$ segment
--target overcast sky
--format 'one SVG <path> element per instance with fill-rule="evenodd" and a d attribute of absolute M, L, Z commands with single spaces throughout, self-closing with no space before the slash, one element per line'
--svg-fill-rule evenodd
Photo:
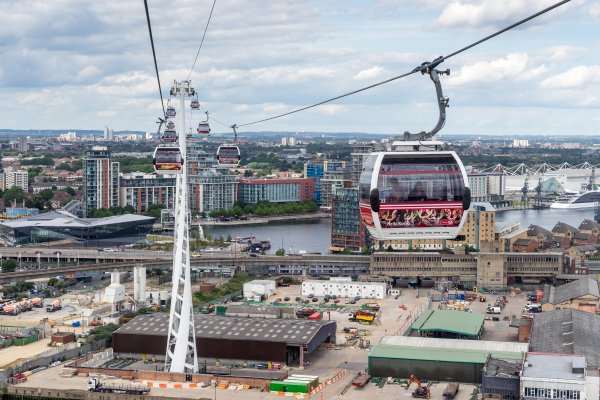
<path fill-rule="evenodd" d="M 452 52 L 526 16 L 553 4 L 556 0 L 395 0 L 357 1 L 217 0 L 204 45 L 191 77 L 203 108 L 224 124 L 241 124 L 282 113 L 384 80 L 411 70 L 421 63 Z M 70 0 L 22 0 L 4 4 L 0 35 L 0 128 L 21 129 L 103 129 L 106 124 L 115 130 L 153 130 L 161 109 L 142 0 L 112 0 L 92 1 Z M 599 134 L 600 118 L 600 1 L 574 0 L 544 16 L 446 61 L 438 68 L 451 70 L 451 76 L 442 78 L 445 93 L 450 99 L 447 122 L 442 134 Z M 437 120 L 434 86 L 427 77 L 417 74 L 324 106 L 244 129 L 255 131 L 301 131 L 386 133 L 393 134 L 431 129 Z M 163 92 L 167 99 L 170 82 L 187 78 L 209 15 L 212 0 L 148 0 Z M 195 112 L 191 122 L 196 125 L 202 114 Z M 212 123 L 213 131 L 225 131 L 219 124 Z"/>

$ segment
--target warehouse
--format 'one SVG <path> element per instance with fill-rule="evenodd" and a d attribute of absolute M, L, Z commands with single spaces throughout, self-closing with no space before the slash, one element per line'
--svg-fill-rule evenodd
<path fill-rule="evenodd" d="M 503 360 L 521 361 L 528 348 L 526 343 L 501 342 L 428 338 L 397 336 L 389 336 L 383 338 L 380 344 L 374 346 L 368 354 L 368 372 L 371 376 L 384 377 L 407 378 L 414 375 L 423 380 L 453 381 L 478 384 L 482 382 L 482 371 L 489 356 Z"/>
<path fill-rule="evenodd" d="M 301 366 L 308 356 L 323 342 L 335 342 L 336 321 L 316 321 L 285 319 L 264 319 L 225 317 L 208 315 L 195 315 L 196 342 L 198 357 L 209 359 L 224 359 L 246 361 L 269 361 L 282 363 L 292 366 Z M 160 358 L 165 356 L 169 315 L 161 313 L 138 316 L 118 329 L 113 334 L 113 349 L 115 353 L 130 355 L 153 355 Z"/>
<path fill-rule="evenodd" d="M 366 299 L 384 299 L 386 292 L 386 284 L 381 282 L 355 282 L 348 278 L 332 278 L 329 280 L 307 280 L 302 283 L 302 295 L 307 296 L 311 295 L 318 296 L 327 296 L 325 295 L 350 298 L 354 297 L 358 297 Z"/>
<path fill-rule="evenodd" d="M 454 338 L 479 339 L 483 333 L 484 327 L 483 328 L 485 315 L 474 313 L 469 313 L 461 311 L 449 310 L 425 310 L 411 326 L 411 331 L 420 335 L 432 336 L 443 338 Z"/>

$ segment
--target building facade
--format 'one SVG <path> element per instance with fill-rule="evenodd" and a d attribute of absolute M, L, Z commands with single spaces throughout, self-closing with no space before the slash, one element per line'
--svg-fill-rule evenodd
<path fill-rule="evenodd" d="M 175 201 L 175 191 L 176 179 L 166 175 L 148 174 L 137 172 L 138 173 L 125 174 L 121 175 L 119 189 L 119 204 L 121 207 L 132 206 L 138 214 L 148 210 L 152 206 L 160 206 L 167 209 L 174 208 Z"/>
<path fill-rule="evenodd" d="M 29 184 L 28 179 L 28 172 L 21 170 L 7 170 L 4 174 L 4 178 L 5 180 L 4 185 L 5 189 L 9 189 L 16 186 L 22 188 L 24 192 L 27 192 Z"/>
<path fill-rule="evenodd" d="M 452 282 L 461 283 L 465 288 L 474 287 L 495 289 L 517 284 L 525 286 L 529 285 L 538 287 L 540 283 L 552 282 L 555 276 L 564 272 L 564 256 L 560 253 L 486 253 L 454 254 L 417 252 L 401 253 L 378 252 L 371 255 L 371 274 L 383 276 L 430 277 L 439 282 Z"/>
<path fill-rule="evenodd" d="M 268 201 L 274 203 L 299 202 L 305 201 L 313 199 L 314 189 L 314 180 L 311 178 L 301 178 L 297 179 L 241 179 L 238 183 L 238 199 L 241 203 L 248 204 L 255 204 L 262 201 Z"/>
<path fill-rule="evenodd" d="M 84 196 L 84 215 L 87 216 L 90 211 L 94 209 L 107 209 L 119 205 L 119 163 L 111 161 L 110 153 L 105 146 L 94 146 L 92 149 L 87 151 L 83 162 L 84 182 L 83 186 Z"/>
<path fill-rule="evenodd" d="M 204 212 L 208 213 L 213 210 L 226 209 L 232 208 L 237 199 L 237 176 L 230 173 L 228 169 L 224 168 L 219 168 L 214 155 L 207 153 L 198 142 L 192 141 L 187 143 L 187 160 L 188 180 L 190 199 L 190 208 L 193 212 L 200 213 Z"/>
<path fill-rule="evenodd" d="M 332 201 L 331 237 L 330 246 L 330 252 L 342 252 L 348 250 L 355 253 L 361 252 L 361 250 L 369 247 L 368 233 L 366 228 L 360 215 L 360 209 L 358 199 L 358 188 L 340 188 L 335 191 Z"/>
<path fill-rule="evenodd" d="M 344 170 L 347 166 L 346 161 L 332 160 L 319 160 L 315 161 L 309 161 L 304 164 L 304 178 L 313 178 L 314 182 L 314 198 L 317 202 L 320 207 L 323 201 L 322 192 L 322 179 L 328 174 Z"/>

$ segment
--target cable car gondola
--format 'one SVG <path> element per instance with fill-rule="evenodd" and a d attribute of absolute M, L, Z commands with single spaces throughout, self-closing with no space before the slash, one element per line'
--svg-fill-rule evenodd
<path fill-rule="evenodd" d="M 233 167 L 239 165 L 241 158 L 240 151 L 237 145 L 231 144 L 225 144 L 218 147 L 217 153 L 217 161 L 219 165 L 224 166 L 231 166 Z"/>
<path fill-rule="evenodd" d="M 183 164 L 184 164 L 181 152 L 179 147 L 156 147 L 153 157 L 153 164 L 156 172 L 164 174 L 175 174 L 180 173 L 183 169 Z"/>
<path fill-rule="evenodd" d="M 431 131 L 414 134 L 405 131 L 403 140 L 394 142 L 391 146 L 391 151 L 371 153 L 365 163 L 359 180 L 360 213 L 367 228 L 373 237 L 380 240 L 441 239 L 455 239 L 466 221 L 467 213 L 472 199 L 465 168 L 457 154 L 452 151 L 445 150 L 445 143 L 430 140 L 444 125 L 448 100 L 443 94 L 438 74 L 450 74 L 449 70 L 439 71 L 434 68 L 444 60 L 439 58 L 430 63 L 425 63 L 415 69 L 423 74 L 428 74 L 435 86 L 439 110 L 438 122 Z"/>
<path fill-rule="evenodd" d="M 209 114 L 207 110 L 206 115 L 206 120 L 199 123 L 197 130 L 198 134 L 206 135 L 210 134 L 210 127 L 208 122 L 209 120 Z"/>
<path fill-rule="evenodd" d="M 191 101 L 190 106 L 191 109 L 196 110 L 200 109 L 200 104 L 198 100 L 195 99 Z"/>
<path fill-rule="evenodd" d="M 377 152 L 370 155 L 365 164 L 359 183 L 360 201 L 360 211 L 367 228 L 373 237 L 384 240 L 395 239 L 454 239 L 466 221 L 466 212 L 470 205 L 470 192 L 465 168 L 454 151 L 424 151 L 422 152 Z"/>
<path fill-rule="evenodd" d="M 176 115 L 176 111 L 174 107 L 170 106 L 168 106 L 166 110 L 166 117 L 170 117 L 168 118 L 175 117 Z"/>
<path fill-rule="evenodd" d="M 178 134 L 173 130 L 165 130 L 162 136 L 162 140 L 165 142 L 169 143 L 173 143 L 178 141 Z"/>
<path fill-rule="evenodd" d="M 166 128 L 168 130 L 175 130 L 175 125 L 173 121 L 169 120 L 167 123 Z"/>

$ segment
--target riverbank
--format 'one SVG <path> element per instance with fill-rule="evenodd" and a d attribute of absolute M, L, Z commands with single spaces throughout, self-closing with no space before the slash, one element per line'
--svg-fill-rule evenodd
<path fill-rule="evenodd" d="M 210 221 L 202 218 L 199 222 L 201 226 L 217 226 L 221 227 L 247 225 L 264 225 L 274 221 L 298 221 L 298 222 L 318 219 L 323 218 L 331 218 L 331 213 L 323 213 L 318 213 L 290 215 L 279 216 L 257 217 L 250 217 L 246 220 L 218 221 L 214 220 Z"/>

